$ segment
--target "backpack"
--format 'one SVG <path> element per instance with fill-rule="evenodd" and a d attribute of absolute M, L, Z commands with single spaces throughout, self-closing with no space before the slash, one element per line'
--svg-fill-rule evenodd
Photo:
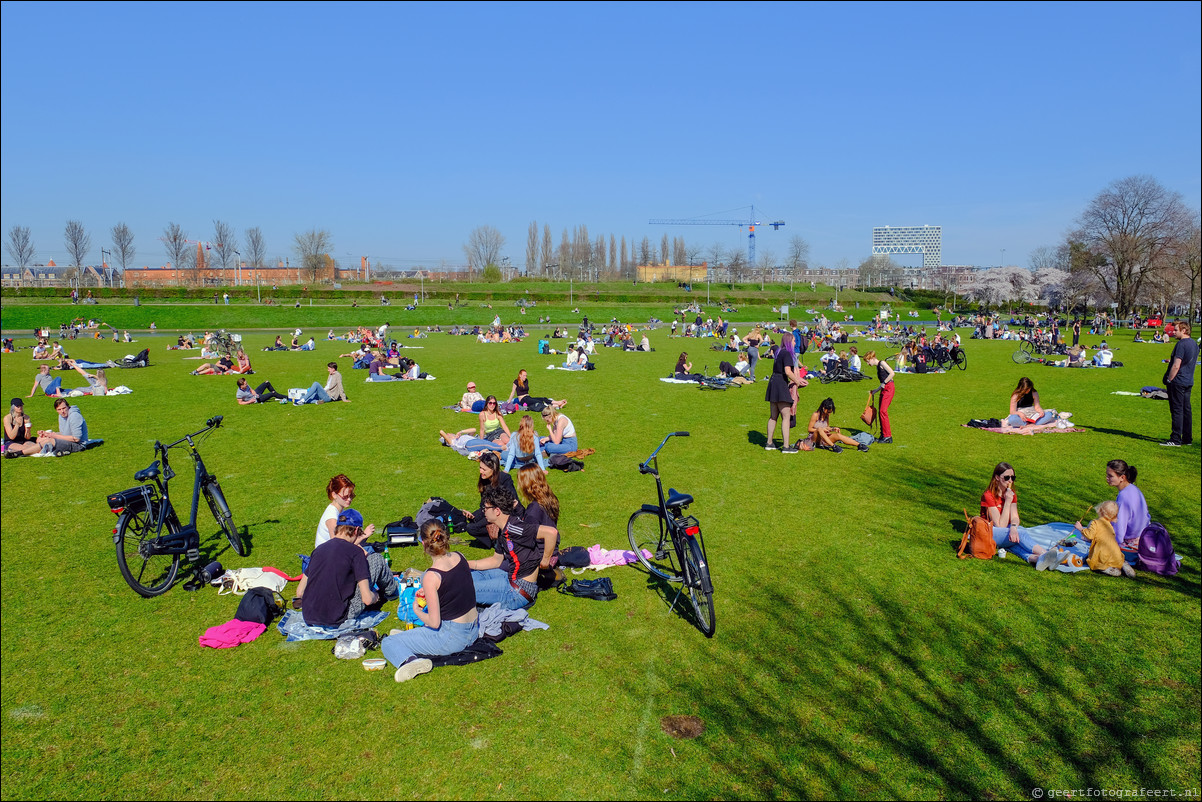
<path fill-rule="evenodd" d="M 564 567 L 575 568 L 588 568 L 591 564 L 591 558 L 587 548 L 579 546 L 569 546 L 561 550 L 559 554 L 559 565 Z"/>
<path fill-rule="evenodd" d="M 993 527 L 987 520 L 980 516 L 969 516 L 966 510 L 964 510 L 967 526 L 958 551 L 958 558 L 963 559 L 973 558 L 982 559 L 992 559 L 998 550 L 993 538 Z M 964 553 L 967 545 L 969 553 Z"/>
<path fill-rule="evenodd" d="M 558 592 L 579 597 L 607 601 L 611 601 L 617 599 L 617 594 L 614 592 L 611 579 L 607 577 L 591 580 L 574 580 L 566 585 L 562 585 L 557 588 Z"/>
<path fill-rule="evenodd" d="M 1172 576 L 1177 574 L 1180 564 L 1174 552 L 1170 536 L 1165 527 L 1160 523 L 1153 521 L 1140 533 L 1137 568 L 1164 576 Z"/>

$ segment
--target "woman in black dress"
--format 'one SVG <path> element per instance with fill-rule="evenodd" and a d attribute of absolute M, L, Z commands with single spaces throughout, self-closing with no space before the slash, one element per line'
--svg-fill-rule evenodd
<path fill-rule="evenodd" d="M 791 384 L 799 384 L 800 380 L 794 368 L 793 349 L 793 335 L 787 332 L 782 339 L 782 343 L 773 362 L 773 370 L 768 382 L 765 399 L 769 404 L 769 415 L 765 450 L 776 450 L 774 436 L 777 419 L 783 416 L 782 426 L 783 442 L 782 453 L 797 453 L 797 449 L 790 444 L 791 411 L 793 400 L 789 388 Z"/>

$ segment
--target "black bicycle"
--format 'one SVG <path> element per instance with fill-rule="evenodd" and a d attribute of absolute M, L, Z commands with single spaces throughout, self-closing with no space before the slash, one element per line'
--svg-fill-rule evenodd
<path fill-rule="evenodd" d="M 950 349 L 940 346 L 932 349 L 932 359 L 939 368 L 945 370 L 949 370 L 953 367 L 957 367 L 961 370 L 966 370 L 967 366 L 967 359 L 966 355 L 959 345 L 953 345 Z"/>
<path fill-rule="evenodd" d="M 713 605 L 713 589 L 700 526 L 695 517 L 685 515 L 684 511 L 693 501 L 693 497 L 670 488 L 666 497 L 658 469 L 657 455 L 672 436 L 689 436 L 689 432 L 672 432 L 639 467 L 640 474 L 654 474 L 658 496 L 658 505 L 645 504 L 630 517 L 628 524 L 629 542 L 640 563 L 652 574 L 668 582 L 683 585 L 669 608 L 673 609 L 687 588 L 699 629 L 708 637 L 712 637 L 715 630 L 715 615 Z"/>
<path fill-rule="evenodd" d="M 1044 358 L 1059 353 L 1057 346 L 1040 340 L 1022 340 L 1012 356 L 1012 361 L 1019 364 L 1023 364 L 1035 361 L 1039 361 Z"/>
<path fill-rule="evenodd" d="M 193 562 L 199 562 L 200 537 L 196 526 L 199 498 L 203 493 L 214 516 L 236 554 L 245 557 L 246 551 L 217 478 L 207 471 L 194 439 L 209 434 L 221 425 L 224 416 L 215 416 L 207 421 L 204 428 L 167 445 L 155 441 L 154 450 L 158 458 L 149 467 L 136 473 L 134 479 L 144 484 L 108 496 L 109 509 L 119 517 L 113 534 L 118 566 L 124 578 L 133 590 L 145 597 L 159 596 L 170 588 L 177 574 L 181 555 Z M 181 525 L 169 495 L 169 482 L 176 474 L 169 465 L 168 451 L 185 443 L 194 462 L 195 472 L 190 519 L 188 525 Z"/>

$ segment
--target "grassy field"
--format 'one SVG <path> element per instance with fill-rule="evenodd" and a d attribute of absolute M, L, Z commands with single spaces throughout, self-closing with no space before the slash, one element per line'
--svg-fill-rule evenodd
<path fill-rule="evenodd" d="M 132 395 L 78 400 L 101 448 L 59 460 L 3 460 L 0 657 L 4 798 L 905 798 L 1032 798 L 1032 789 L 1200 787 L 1200 464 L 1198 448 L 1159 448 L 1168 431 L 1168 404 L 1109 393 L 1158 383 L 1169 347 L 1118 341 L 1122 369 L 1074 371 L 1011 363 L 1008 343 L 968 341 L 969 371 L 899 378 L 893 411 L 896 445 L 840 454 L 764 452 L 764 384 L 714 393 L 660 382 L 681 350 L 712 371 L 722 356 L 660 330 L 651 334 L 654 354 L 601 351 L 593 373 L 549 371 L 532 342 L 488 346 L 446 335 L 405 342 L 436 381 L 371 385 L 340 359 L 352 404 L 236 407 L 233 379 L 187 375 L 198 364 L 150 337 L 152 367 L 111 373 Z M 716 584 L 717 635 L 707 640 L 633 567 L 608 570 L 620 598 L 605 604 L 546 593 L 531 611 L 551 628 L 506 640 L 502 657 L 469 667 L 441 669 L 403 685 L 331 655 L 329 642 L 285 643 L 273 628 L 256 642 L 231 650 L 201 649 L 197 636 L 232 617 L 237 602 L 210 589 L 143 600 L 124 585 L 115 563 L 106 493 L 133 486 L 132 474 L 150 463 L 154 439 L 174 439 L 222 413 L 226 424 L 201 447 L 253 549 L 245 559 L 228 551 L 208 513 L 200 517 L 206 552 L 228 567 L 274 565 L 293 572 L 310 548 L 329 476 L 344 471 L 358 484 L 357 507 L 378 524 L 412 514 L 431 494 L 474 505 L 476 465 L 437 444 L 437 431 L 472 423 L 447 409 L 470 379 L 502 398 L 519 367 L 529 369 L 533 394 L 566 397 L 583 446 L 597 449 L 582 473 L 552 475 L 565 545 L 624 547 L 626 520 L 655 490 L 635 467 L 670 430 L 690 430 L 661 455 L 664 483 L 694 495 Z M 1088 504 L 1112 497 L 1103 464 L 1114 457 L 1134 463 L 1154 518 L 1166 524 L 1185 565 L 1176 578 L 1040 574 L 1016 561 L 955 560 L 965 506 L 973 510 L 997 460 L 1016 465 L 1024 522 L 1074 520 Z M 326 328 L 355 322 L 409 324 L 399 308 L 102 307 L 106 319 L 151 313 L 161 328 L 244 328 L 257 375 L 283 390 L 324 379 L 324 363 L 349 347 L 319 341 Z M 1001 415 L 1018 376 L 1031 375 L 1046 406 L 1071 411 L 1086 433 L 1004 437 L 960 427 L 969 418 Z M 837 402 L 836 425 L 854 427 L 868 384 L 813 385 L 801 392 L 801 419 L 829 394 Z M 277 327 L 311 327 L 320 337 L 315 353 L 261 353 Z M 5 396 L 28 394 L 34 371 L 26 350 L 0 360 Z M 696 740 L 675 740 L 660 729 L 663 716 L 697 715 L 707 728 Z M 4 304 L 5 330 L 59 322 L 35 307 Z M 129 344 L 69 342 L 71 356 L 102 360 L 130 353 Z M 50 400 L 27 401 L 35 429 L 52 423 Z M 623 318 L 668 317 L 669 307 L 617 308 Z M 428 564 L 412 550 L 394 555 L 394 566 Z M 458 321 L 486 322 L 487 311 L 456 312 Z M 612 316 L 599 306 L 581 308 L 595 320 Z"/>

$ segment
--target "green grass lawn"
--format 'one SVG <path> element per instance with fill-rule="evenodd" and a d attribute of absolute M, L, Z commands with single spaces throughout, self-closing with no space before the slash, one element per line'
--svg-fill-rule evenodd
<path fill-rule="evenodd" d="M 3 536 L 0 545 L 3 798 L 108 798 L 1031 798 L 1031 788 L 1198 788 L 1200 771 L 1200 464 L 1198 448 L 1166 449 L 1168 403 L 1109 393 L 1158 383 L 1169 348 L 1117 338 L 1123 369 L 1078 371 L 1012 363 L 1007 342 L 966 341 L 968 372 L 900 377 L 892 412 L 896 445 L 840 454 L 764 452 L 764 384 L 716 393 L 660 382 L 682 349 L 713 371 L 722 356 L 660 330 L 651 334 L 655 354 L 599 351 L 593 373 L 544 370 L 562 358 L 537 356 L 533 342 L 488 346 L 443 335 L 406 343 L 436 382 L 370 384 L 339 359 L 352 404 L 235 406 L 233 379 L 187 375 L 198 364 L 150 336 L 152 367 L 109 374 L 134 394 L 77 401 L 103 448 L 61 459 L 2 460 Z M 207 511 L 199 518 L 207 552 L 228 567 L 272 565 L 297 572 L 297 553 L 309 553 L 329 476 L 344 471 L 358 484 L 357 508 L 379 525 L 412 513 L 432 494 L 474 506 L 476 465 L 437 444 L 437 429 L 468 426 L 475 419 L 440 409 L 458 399 L 468 379 L 503 398 L 519 367 L 529 369 L 533 394 L 566 397 L 583 446 L 597 449 L 582 473 L 552 475 L 565 545 L 626 547 L 626 518 L 655 492 L 636 466 L 670 430 L 688 429 L 660 457 L 665 483 L 695 496 L 716 586 L 717 634 L 705 638 L 634 568 L 608 569 L 620 598 L 607 604 L 546 593 L 531 611 L 551 628 L 506 640 L 502 657 L 469 667 L 441 669 L 403 685 L 332 656 L 329 642 L 285 643 L 275 630 L 233 651 L 201 649 L 198 635 L 233 616 L 237 600 L 208 589 L 142 600 L 122 581 L 115 562 L 106 494 L 135 485 L 131 475 L 151 462 L 154 439 L 176 439 L 220 413 L 226 425 L 201 446 L 252 546 L 245 559 L 227 549 Z M 1017 466 L 1023 521 L 1075 520 L 1088 504 L 1112 497 L 1103 464 L 1114 457 L 1134 463 L 1154 518 L 1165 523 L 1185 564 L 1176 578 L 1041 574 L 1015 560 L 959 561 L 955 557 L 965 506 L 972 512 L 997 460 Z M 284 390 L 324 379 L 323 364 L 350 347 L 319 340 L 330 325 L 408 321 L 399 309 L 114 308 L 155 318 L 161 328 L 244 327 L 257 376 Z M 968 418 L 1002 415 L 1017 378 L 1032 376 L 1046 406 L 1071 411 L 1086 433 L 1004 437 L 960 427 Z M 814 384 L 800 392 L 802 421 L 829 394 L 837 402 L 836 424 L 854 428 L 870 384 Z M 299 324 L 320 336 L 315 353 L 261 353 L 276 331 Z M 26 350 L 0 360 L 5 397 L 28 394 L 34 371 Z M 695 714 L 707 729 L 695 740 L 675 740 L 660 730 L 663 716 Z M 84 359 L 120 358 L 130 345 L 78 340 L 67 351 Z M 5 330 L 33 326 L 30 308 L 5 304 Z M 52 423 L 50 400 L 27 401 L 35 429 Z M 394 567 L 429 565 L 417 549 L 394 553 Z M 630 320 L 671 311 L 650 306 L 616 310 Z M 581 311 L 608 320 L 602 306 Z"/>

